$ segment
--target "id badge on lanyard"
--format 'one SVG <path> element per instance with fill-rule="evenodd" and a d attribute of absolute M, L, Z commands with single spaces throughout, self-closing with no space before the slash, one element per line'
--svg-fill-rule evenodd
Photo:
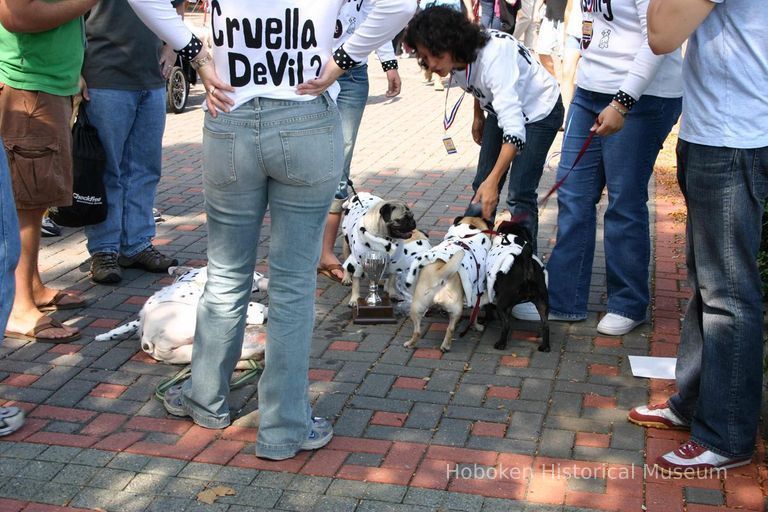
<path fill-rule="evenodd" d="M 444 109 L 444 118 L 443 122 L 445 134 L 442 141 L 448 155 L 457 153 L 457 149 L 453 140 L 448 134 L 448 130 L 453 124 L 456 118 L 457 113 L 467 91 L 463 91 L 460 97 L 451 109 L 450 114 L 448 112 L 448 98 L 453 80 L 453 74 L 452 74 L 447 88 Z M 467 85 L 469 86 L 471 74 L 471 64 L 468 64 L 465 72 L 466 74 Z"/>

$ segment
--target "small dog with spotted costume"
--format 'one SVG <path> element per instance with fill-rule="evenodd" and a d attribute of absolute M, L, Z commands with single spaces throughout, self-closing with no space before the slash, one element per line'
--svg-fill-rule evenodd
<path fill-rule="evenodd" d="M 487 303 L 485 266 L 488 252 L 491 246 L 487 222 L 477 217 L 457 217 L 440 244 L 417 256 L 411 267 L 405 284 L 413 290 L 413 301 L 411 305 L 410 315 L 414 328 L 412 336 L 403 346 L 413 348 L 421 337 L 421 320 L 431 305 L 438 305 L 449 314 L 449 323 L 440 350 L 447 353 L 451 348 L 453 333 L 465 307 L 483 306 Z M 475 324 L 476 330 L 482 331 L 482 325 Z"/>
<path fill-rule="evenodd" d="M 342 224 L 342 232 L 344 236 L 343 255 L 345 259 L 343 264 L 344 270 L 343 284 L 352 286 L 351 297 L 348 304 L 354 308 L 360 295 L 360 279 L 364 274 L 362 263 L 365 254 L 370 251 L 381 251 L 389 255 L 389 263 L 404 260 L 404 241 L 410 238 L 416 228 L 414 217 L 408 206 L 403 201 L 385 200 L 369 193 L 362 192 L 350 196 L 343 205 L 344 217 Z M 392 279 L 388 291 L 392 292 Z"/>
<path fill-rule="evenodd" d="M 533 253 L 530 233 L 522 224 L 511 221 L 511 213 L 507 210 L 497 215 L 492 242 L 492 246 L 489 252 L 486 267 L 488 302 L 493 304 L 502 324 L 501 335 L 493 347 L 499 350 L 505 350 L 513 320 L 512 307 L 525 302 L 532 302 L 536 307 L 541 318 L 542 339 L 537 350 L 545 352 L 550 352 L 548 315 L 549 311 L 547 285 L 548 277 L 543 262 Z"/>

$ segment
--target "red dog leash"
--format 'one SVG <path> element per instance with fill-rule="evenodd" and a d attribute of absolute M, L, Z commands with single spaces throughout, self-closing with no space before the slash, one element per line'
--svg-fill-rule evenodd
<path fill-rule="evenodd" d="M 543 209 L 546 205 L 550 197 L 560 188 L 582 158 L 590 145 L 596 133 L 591 130 L 589 135 L 582 146 L 574 162 L 566 174 L 552 186 L 542 199 L 540 199 L 538 204 L 539 209 Z M 510 222 L 516 223 L 526 219 L 528 214 L 524 212 L 511 217 Z M 470 203 L 475 200 L 476 192 L 470 201 Z"/>
<path fill-rule="evenodd" d="M 539 202 L 539 208 L 543 209 L 552 194 L 560 188 L 582 158 L 586 152 L 596 133 L 591 131 L 580 150 L 574 162 L 566 174 L 552 186 L 546 194 Z M 468 324 L 460 336 L 464 337 L 469 330 L 476 322 L 479 312 L 480 295 L 477 300 L 470 315 L 470 319 Z M 510 223 L 516 223 L 525 219 L 528 214 L 524 212 L 513 216 L 510 221 L 504 221 Z M 489 229 L 482 232 L 492 236 L 498 234 L 495 230 Z"/>

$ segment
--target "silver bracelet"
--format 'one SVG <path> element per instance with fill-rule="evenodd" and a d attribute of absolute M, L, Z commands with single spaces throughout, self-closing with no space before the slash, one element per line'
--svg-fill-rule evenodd
<path fill-rule="evenodd" d="M 207 50 L 202 50 L 206 53 L 197 59 L 197 57 L 189 62 L 193 69 L 197 71 L 198 70 L 213 60 L 212 52 L 206 49 Z"/>
<path fill-rule="evenodd" d="M 608 104 L 611 107 L 615 110 L 624 118 L 626 118 L 628 114 L 628 111 L 625 111 L 621 109 L 615 105 L 612 102 Z"/>

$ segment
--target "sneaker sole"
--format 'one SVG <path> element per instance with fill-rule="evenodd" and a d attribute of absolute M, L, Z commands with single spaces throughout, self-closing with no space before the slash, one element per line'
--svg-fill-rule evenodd
<path fill-rule="evenodd" d="M 118 283 L 122 280 L 122 276 L 118 275 L 110 275 L 106 277 L 101 279 L 97 279 L 92 276 L 91 279 L 94 283 L 101 284 L 114 284 Z"/>
<path fill-rule="evenodd" d="M 327 437 L 312 441 L 306 441 L 301 445 L 300 450 L 303 451 L 310 451 L 320 449 L 329 444 L 333 437 L 332 431 Z"/>
<path fill-rule="evenodd" d="M 178 408 L 170 403 L 164 399 L 163 404 L 166 411 L 170 414 L 174 416 L 181 417 L 191 417 L 182 407 Z"/>
<path fill-rule="evenodd" d="M 139 269 L 150 272 L 155 273 L 166 273 L 170 267 L 174 266 L 178 266 L 178 260 L 174 260 L 166 267 L 149 267 L 141 263 L 136 262 L 128 264 L 118 261 L 118 265 L 123 268 L 130 269 Z"/>
<path fill-rule="evenodd" d="M 550 314 L 547 321 L 554 322 L 581 322 L 586 319 L 575 319 L 567 318 L 556 316 Z M 517 315 L 513 313 L 513 317 L 519 320 L 523 321 L 540 322 L 540 316 L 533 316 Z"/>
<path fill-rule="evenodd" d="M 692 466 L 683 468 L 681 467 L 672 469 L 662 466 L 657 463 L 653 466 L 664 476 L 684 476 L 688 473 L 695 472 L 697 478 L 706 477 L 710 477 L 720 471 L 726 470 L 748 465 L 752 462 L 751 458 L 740 461 L 738 461 L 718 467 L 698 467 Z"/>
<path fill-rule="evenodd" d="M 631 417 L 627 417 L 628 421 L 634 424 L 645 427 L 649 428 L 653 428 L 665 430 L 677 430 L 686 431 L 690 430 L 690 427 L 685 425 L 677 426 L 673 426 L 659 421 L 647 420 L 639 420 Z"/>
<path fill-rule="evenodd" d="M 601 328 L 598 324 L 597 332 L 601 334 L 612 336 L 622 336 L 628 334 L 638 327 L 643 323 L 641 322 L 634 325 L 628 329 L 613 329 Z"/>

